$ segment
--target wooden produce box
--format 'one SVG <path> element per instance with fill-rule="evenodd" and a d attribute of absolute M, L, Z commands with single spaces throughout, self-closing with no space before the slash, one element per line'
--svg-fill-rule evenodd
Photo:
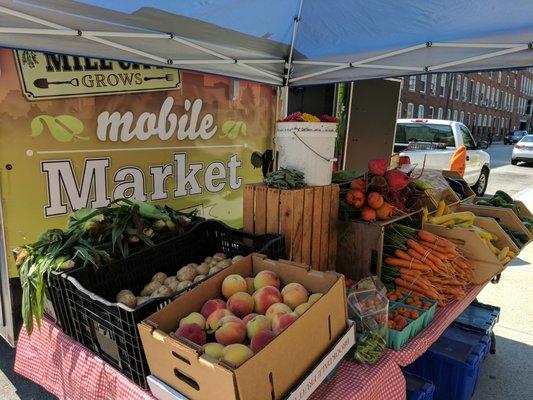
<path fill-rule="evenodd" d="M 423 228 L 428 231 L 445 238 L 457 245 L 465 257 L 471 261 L 475 267 L 472 280 L 473 284 L 480 284 L 484 283 L 503 271 L 505 268 L 478 235 L 471 229 L 458 227 L 448 228 L 440 225 L 428 224 L 424 224 Z M 498 241 L 494 243 L 496 247 L 501 248 L 508 246 L 512 252 L 518 253 L 519 249 L 517 247 L 494 219 L 483 217 L 476 217 L 474 221 L 475 225 L 488 231 L 493 233 L 498 236 Z"/>
<path fill-rule="evenodd" d="M 331 271 L 323 272 L 310 270 L 309 266 L 283 261 L 272 261 L 259 254 L 253 254 L 235 263 L 176 299 L 138 325 L 144 349 L 152 375 L 190 399 L 208 399 L 241 400 L 245 399 L 264 400 L 282 399 L 290 393 L 290 389 L 310 371 L 347 330 L 347 311 L 344 276 Z M 201 347 L 180 339 L 172 333 L 177 329 L 179 320 L 193 311 L 199 311 L 206 300 L 221 298 L 221 284 L 226 276 L 236 273 L 246 277 L 253 276 L 263 270 L 272 270 L 280 276 L 282 283 L 299 282 L 313 293 L 321 292 L 323 296 L 295 321 L 263 349 L 237 368 L 215 360 L 203 354 Z"/>
<path fill-rule="evenodd" d="M 447 206 L 453 206 L 461 201 L 454 191 L 451 188 L 448 184 L 443 174 L 446 171 L 434 170 L 425 170 L 424 173 L 420 179 L 433 187 L 433 189 L 429 189 L 425 191 L 425 198 L 423 202 L 430 212 L 435 211 L 438 207 L 439 200 L 444 200 Z"/>
<path fill-rule="evenodd" d="M 337 231 L 336 226 L 338 218 L 339 196 L 339 186 L 336 184 L 292 190 L 269 188 L 263 184 L 245 185 L 243 204 L 243 227 L 246 232 L 279 234 L 284 236 L 288 259 L 295 262 L 311 265 L 313 269 L 323 271 L 336 269 Z"/>
<path fill-rule="evenodd" d="M 513 200 L 514 204 L 519 208 L 521 214 L 526 217 L 533 218 L 533 214 L 523 202 L 519 200 Z M 484 195 L 486 196 L 476 197 L 470 200 L 474 203 L 480 200 L 490 200 L 492 196 Z M 503 208 L 501 207 L 493 207 L 496 208 Z"/>
<path fill-rule="evenodd" d="M 365 277 L 372 275 L 381 276 L 381 269 L 383 257 L 384 235 L 385 230 L 388 225 L 395 222 L 401 222 L 406 219 L 416 219 L 418 227 L 420 227 L 420 210 L 412 213 L 394 218 L 387 221 L 378 221 L 371 223 L 360 221 L 338 221 L 337 267 L 336 271 L 343 274 L 348 278 L 357 281 Z"/>
<path fill-rule="evenodd" d="M 525 227 L 513 210 L 500 207 L 494 207 L 470 204 L 471 203 L 462 203 L 456 206 L 455 211 L 460 212 L 465 211 L 469 211 L 480 217 L 489 217 L 506 226 L 512 231 L 515 231 L 523 233 L 529 237 L 528 243 L 533 240 L 533 234 Z"/>

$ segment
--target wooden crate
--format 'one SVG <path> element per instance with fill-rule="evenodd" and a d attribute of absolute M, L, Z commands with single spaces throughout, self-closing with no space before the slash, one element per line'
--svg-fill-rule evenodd
<path fill-rule="evenodd" d="M 245 186 L 243 204 L 243 223 L 245 231 L 260 234 L 267 233 L 280 234 L 284 236 L 288 260 L 309 265 L 314 269 L 319 270 L 335 270 L 337 245 L 337 228 L 339 197 L 339 186 L 335 184 L 317 187 L 307 187 L 302 189 L 288 190 L 269 188 L 263 184 L 254 184 Z"/>
<path fill-rule="evenodd" d="M 361 221 L 339 221 L 338 228 L 337 267 L 337 272 L 344 274 L 346 278 L 352 279 L 356 281 L 368 276 L 373 275 L 381 276 L 381 269 L 383 257 L 384 233 L 387 226 L 392 223 L 405 221 L 407 219 L 414 220 L 417 228 L 421 227 L 421 211 L 415 212 L 394 218 L 387 221 L 380 221 L 373 223 L 369 223 Z"/>

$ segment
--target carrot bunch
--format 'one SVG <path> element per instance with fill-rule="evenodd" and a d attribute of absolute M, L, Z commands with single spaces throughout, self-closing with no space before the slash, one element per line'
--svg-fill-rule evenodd
<path fill-rule="evenodd" d="M 385 235 L 385 248 L 388 255 L 384 260 L 384 265 L 382 271 L 382 277 L 386 283 L 393 284 L 396 288 L 407 293 L 436 300 L 441 306 L 452 300 L 464 299 L 466 287 L 470 282 L 473 270 L 472 266 L 452 242 L 424 230 L 418 230 L 394 223 L 391 227 L 393 232 Z"/>

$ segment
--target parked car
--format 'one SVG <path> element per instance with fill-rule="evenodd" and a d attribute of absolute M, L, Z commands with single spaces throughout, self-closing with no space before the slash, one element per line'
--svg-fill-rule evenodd
<path fill-rule="evenodd" d="M 507 144 L 513 144 L 518 142 L 529 133 L 525 130 L 518 130 L 516 131 L 512 131 L 507 134 L 504 138 L 504 145 Z"/>
<path fill-rule="evenodd" d="M 512 152 L 512 156 L 511 161 L 512 165 L 517 165 L 519 161 L 529 162 L 533 162 L 533 135 L 526 135 L 517 143 L 515 145 Z"/>
<path fill-rule="evenodd" d="M 466 166 L 464 178 L 478 196 L 483 195 L 487 187 L 490 170 L 490 155 L 481 149 L 487 149 L 487 142 L 476 142 L 467 127 L 459 122 L 447 120 L 421 119 L 399 119 L 397 122 L 395 138 L 395 152 L 400 152 L 400 158 L 405 164 L 407 156 L 411 164 L 416 164 L 420 167 L 425 163 L 425 168 L 441 170 L 449 169 L 451 157 L 457 148 L 462 145 L 466 146 L 467 152 Z"/>

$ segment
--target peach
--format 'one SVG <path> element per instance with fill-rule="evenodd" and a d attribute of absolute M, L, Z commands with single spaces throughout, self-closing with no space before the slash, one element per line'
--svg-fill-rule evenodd
<path fill-rule="evenodd" d="M 209 356 L 218 360 L 221 356 L 222 351 L 224 348 L 224 346 L 220 344 L 215 342 L 210 342 L 212 343 L 206 343 L 203 347 L 204 353 Z"/>
<path fill-rule="evenodd" d="M 290 325 L 298 318 L 298 315 L 294 313 L 290 313 L 288 314 L 278 314 L 273 317 L 272 322 L 272 331 L 277 335 L 278 335 Z"/>
<path fill-rule="evenodd" d="M 241 276 L 237 274 L 231 274 L 224 279 L 222 283 L 222 294 L 227 298 L 231 297 L 234 294 L 238 292 L 247 292 L 247 285 L 245 279 Z"/>
<path fill-rule="evenodd" d="M 280 303 L 282 299 L 279 291 L 276 287 L 270 286 L 264 286 L 255 291 L 253 295 L 254 303 L 254 311 L 259 314 L 264 314 L 272 304 L 276 303 Z"/>
<path fill-rule="evenodd" d="M 230 311 L 238 317 L 241 318 L 252 312 L 254 308 L 254 301 L 251 295 L 245 292 L 237 292 L 228 299 L 227 306 Z"/>
<path fill-rule="evenodd" d="M 247 337 L 251 340 L 256 334 L 262 331 L 269 330 L 271 329 L 271 324 L 270 319 L 262 315 L 258 315 L 246 324 Z"/>
<path fill-rule="evenodd" d="M 312 304 L 308 302 L 301 304 L 294 309 L 294 312 L 299 316 L 301 316 Z"/>
<path fill-rule="evenodd" d="M 198 345 L 203 346 L 206 342 L 206 333 L 203 328 L 199 325 L 195 323 L 191 323 L 180 326 L 175 333 L 177 336 L 181 336 Z"/>
<path fill-rule="evenodd" d="M 197 312 L 192 312 L 187 316 L 183 318 L 179 321 L 179 327 L 180 327 L 187 324 L 194 323 L 198 324 L 199 325 L 205 330 L 205 326 L 206 320 L 203 315 Z"/>
<path fill-rule="evenodd" d="M 308 301 L 311 304 L 313 304 L 320 299 L 323 295 L 322 293 L 314 293 L 310 295 Z"/>
<path fill-rule="evenodd" d="M 245 325 L 256 316 L 260 314 L 254 313 L 253 312 L 249 314 L 242 318 L 242 320 Z"/>
<path fill-rule="evenodd" d="M 273 340 L 276 336 L 274 332 L 269 330 L 265 330 L 265 331 L 258 332 L 252 339 L 250 345 L 251 348 L 254 353 L 256 353 L 266 346 L 269 343 Z"/>
<path fill-rule="evenodd" d="M 220 320 L 218 327 L 216 330 L 215 335 L 216 341 L 221 344 L 226 346 L 231 344 L 242 343 L 246 336 L 246 327 L 241 320 L 234 316 L 226 316 Z"/>
<path fill-rule="evenodd" d="M 207 319 L 206 324 L 206 329 L 212 332 L 216 330 L 221 319 L 227 316 L 232 316 L 233 314 L 227 309 L 219 309 L 210 314 Z"/>
<path fill-rule="evenodd" d="M 201 309 L 201 313 L 206 319 L 215 311 L 219 309 L 226 309 L 227 307 L 226 303 L 223 300 L 219 299 L 211 299 L 213 300 L 209 300 L 204 303 Z"/>
<path fill-rule="evenodd" d="M 276 273 L 268 270 L 264 270 L 259 272 L 254 279 L 254 286 L 256 290 L 266 286 L 272 286 L 278 289 L 280 288 L 280 279 Z"/>
<path fill-rule="evenodd" d="M 251 295 L 255 292 L 254 279 L 253 277 L 246 277 L 245 280 L 247 284 L 247 293 L 249 293 Z"/>
<path fill-rule="evenodd" d="M 222 349 L 221 360 L 222 360 L 235 367 L 239 367 L 241 365 L 247 360 L 252 357 L 254 353 L 249 347 L 242 344 L 231 344 Z"/>
<path fill-rule="evenodd" d="M 283 299 L 283 303 L 289 306 L 293 310 L 299 305 L 304 303 L 308 301 L 308 293 L 304 286 L 298 283 L 290 283 L 285 286 L 281 292 Z"/>
<path fill-rule="evenodd" d="M 268 317 L 271 321 L 272 317 L 276 314 L 285 313 L 291 313 L 292 309 L 287 305 L 283 303 L 275 303 L 270 306 L 267 310 L 265 314 L 267 318 Z"/>

